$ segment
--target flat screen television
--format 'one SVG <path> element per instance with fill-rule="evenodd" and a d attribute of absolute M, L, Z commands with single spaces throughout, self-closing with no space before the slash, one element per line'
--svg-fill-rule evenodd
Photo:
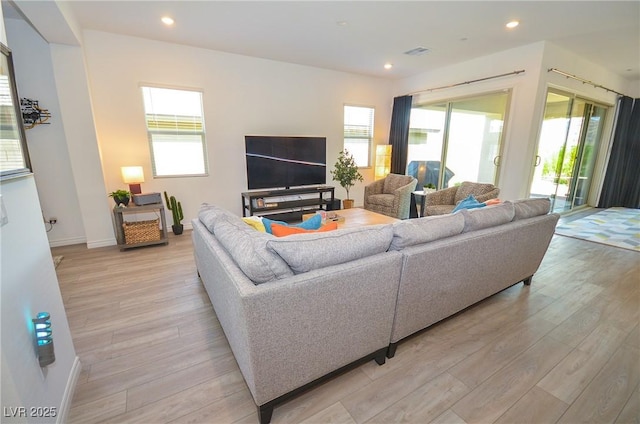
<path fill-rule="evenodd" d="M 326 137 L 300 137 L 278 136 L 245 136 L 246 160 L 248 189 L 285 188 L 300 186 L 326 184 Z"/>

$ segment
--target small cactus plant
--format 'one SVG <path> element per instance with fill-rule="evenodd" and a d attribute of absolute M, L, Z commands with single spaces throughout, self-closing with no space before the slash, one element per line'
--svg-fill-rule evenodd
<path fill-rule="evenodd" d="M 169 196 L 165 190 L 164 195 L 167 207 L 172 213 L 173 223 L 172 228 L 173 232 L 177 235 L 181 234 L 183 230 L 183 226 L 180 222 L 184 219 L 181 203 L 173 196 Z"/>

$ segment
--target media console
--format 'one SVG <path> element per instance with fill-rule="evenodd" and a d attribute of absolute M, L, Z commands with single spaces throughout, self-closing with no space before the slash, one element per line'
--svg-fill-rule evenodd
<path fill-rule="evenodd" d="M 330 186 L 316 186 L 312 187 L 288 189 L 261 191 L 242 192 L 242 210 L 245 217 L 254 215 L 267 216 L 271 219 L 287 221 L 302 220 L 302 214 L 311 211 L 323 209 L 328 210 L 332 209 L 334 202 L 334 192 L 335 188 Z"/>

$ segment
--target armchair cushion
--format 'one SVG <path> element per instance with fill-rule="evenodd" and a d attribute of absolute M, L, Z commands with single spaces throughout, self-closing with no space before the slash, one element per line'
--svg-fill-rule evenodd
<path fill-rule="evenodd" d="M 394 196 L 393 194 L 373 194 L 368 197 L 368 203 L 382 206 L 388 208 L 393 208 Z"/>
<path fill-rule="evenodd" d="M 386 178 L 383 179 L 384 183 L 383 184 L 383 193 L 389 194 L 393 194 L 396 190 L 401 188 L 405 186 L 410 183 L 414 178 L 410 176 L 406 175 L 392 174 L 388 174 Z"/>
<path fill-rule="evenodd" d="M 478 202 L 483 202 L 492 198 L 497 197 L 497 195 L 492 197 L 487 197 L 486 195 L 493 192 L 496 187 L 492 184 L 484 183 L 477 183 L 465 181 L 458 188 L 456 192 L 454 205 L 456 204 L 470 195 L 474 195 L 474 196 Z"/>
<path fill-rule="evenodd" d="M 488 200 L 493 199 L 498 197 L 500 190 L 492 184 L 484 183 L 477 183 L 466 181 L 459 185 L 427 194 L 425 198 L 425 215 L 434 215 L 450 213 L 454 210 L 456 204 L 471 195 L 480 203 L 484 203 Z"/>

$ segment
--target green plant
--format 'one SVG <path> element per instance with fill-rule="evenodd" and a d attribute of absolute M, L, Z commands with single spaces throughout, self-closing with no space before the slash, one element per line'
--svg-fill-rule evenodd
<path fill-rule="evenodd" d="M 172 213 L 173 225 L 180 225 L 183 218 L 184 218 L 181 203 L 173 196 L 168 196 L 165 190 L 164 195 L 166 201 L 167 207 Z"/>
<path fill-rule="evenodd" d="M 346 191 L 347 199 L 350 199 L 349 195 L 349 191 L 356 181 L 363 182 L 363 177 L 359 172 L 358 168 L 352 155 L 345 149 L 339 153 L 337 161 L 334 166 L 334 170 L 330 171 L 333 177 L 333 180 L 338 182 Z"/>
<path fill-rule="evenodd" d="M 424 186 L 425 189 L 434 189 L 437 187 L 434 184 L 430 183 L 426 184 Z"/>
<path fill-rule="evenodd" d="M 129 198 L 130 196 L 130 192 L 126 190 L 121 190 L 121 189 L 112 192 L 108 194 L 108 197 L 123 199 L 124 198 Z"/>

